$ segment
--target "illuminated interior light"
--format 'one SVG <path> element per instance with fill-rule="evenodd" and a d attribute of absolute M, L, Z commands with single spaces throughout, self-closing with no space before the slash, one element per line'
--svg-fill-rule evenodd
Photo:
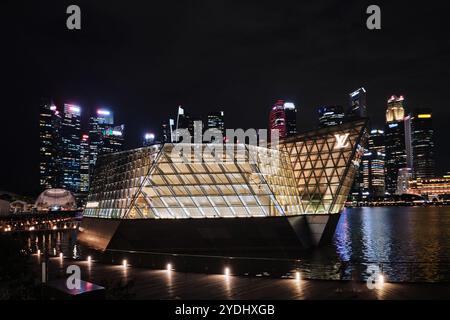
<path fill-rule="evenodd" d="M 380 286 L 384 285 L 385 279 L 383 275 L 381 273 L 378 278 L 378 282 Z"/>
<path fill-rule="evenodd" d="M 100 115 L 110 115 L 110 111 L 102 109 L 98 109 L 100 110 L 97 110 L 97 114 Z"/>

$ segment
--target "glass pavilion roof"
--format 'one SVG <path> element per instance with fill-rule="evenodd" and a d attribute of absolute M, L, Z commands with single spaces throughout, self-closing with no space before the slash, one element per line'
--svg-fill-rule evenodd
<path fill-rule="evenodd" d="M 128 151 L 106 155 L 99 158 L 84 215 L 92 217 L 131 219 L 146 218 L 198 218 L 287 216 L 305 214 L 320 214 L 337 213 L 342 210 L 362 154 L 361 146 L 366 138 L 366 121 L 362 120 L 338 126 L 320 129 L 290 137 L 280 142 L 277 148 L 273 149 L 240 144 L 172 144 L 156 145 Z"/>

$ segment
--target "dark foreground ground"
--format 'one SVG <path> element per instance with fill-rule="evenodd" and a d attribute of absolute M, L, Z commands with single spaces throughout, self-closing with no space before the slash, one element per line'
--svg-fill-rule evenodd
<path fill-rule="evenodd" d="M 76 264 L 81 268 L 82 280 L 88 281 L 105 286 L 111 293 L 106 298 L 119 299 L 181 299 L 185 300 L 194 299 L 281 299 L 285 300 L 300 299 L 326 300 L 331 299 L 354 299 L 358 300 L 385 299 L 401 300 L 408 299 L 450 299 L 450 283 L 430 284 L 398 283 L 385 283 L 381 289 L 368 289 L 365 282 L 336 281 L 281 279 L 219 275 L 184 273 L 173 271 L 126 267 L 119 265 L 108 265 L 92 262 L 55 258 L 51 258 L 49 264 L 49 280 L 67 277 L 66 272 L 67 265 Z M 36 264 L 36 277 L 40 278 L 40 270 L 37 256 L 33 256 L 33 260 Z"/>

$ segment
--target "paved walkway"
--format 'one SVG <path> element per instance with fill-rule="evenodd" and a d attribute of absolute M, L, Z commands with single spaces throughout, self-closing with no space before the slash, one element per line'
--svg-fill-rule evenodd
<path fill-rule="evenodd" d="M 369 290 L 364 282 L 307 280 L 281 279 L 217 275 L 200 274 L 129 267 L 125 268 L 119 265 L 107 265 L 94 262 L 80 261 L 74 261 L 67 259 L 51 258 L 49 265 L 49 280 L 66 277 L 65 272 L 67 265 L 74 264 L 80 266 L 83 280 L 106 286 L 119 282 L 131 284 L 128 291 L 133 299 L 181 299 L 185 300 L 194 299 L 280 299 L 284 300 L 301 299 L 311 299 L 316 300 L 339 299 L 365 300 L 372 299 L 393 299 L 397 300 L 410 299 L 448 299 L 450 295 L 450 283 L 430 284 L 385 283 L 381 289 Z M 36 264 L 36 273 L 39 277 L 38 257 L 34 256 Z"/>

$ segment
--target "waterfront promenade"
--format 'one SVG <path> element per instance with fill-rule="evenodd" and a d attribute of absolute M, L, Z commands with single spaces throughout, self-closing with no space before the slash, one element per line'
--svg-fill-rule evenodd
<path fill-rule="evenodd" d="M 107 288 L 116 287 L 120 284 L 125 285 L 126 289 L 114 290 L 116 295 L 108 298 L 121 298 L 126 294 L 127 299 L 181 299 L 186 300 L 201 299 L 252 299 L 256 300 L 273 299 L 286 300 L 301 299 L 324 300 L 334 299 L 341 300 L 375 300 L 448 299 L 450 295 L 450 283 L 423 284 L 407 283 L 385 283 L 381 289 L 368 289 L 365 282 L 308 280 L 284 279 L 185 273 L 173 271 L 128 267 L 120 265 L 108 265 L 95 262 L 79 261 L 55 257 L 49 259 L 49 280 L 68 277 L 65 272 L 68 265 L 74 264 L 80 266 L 83 280 L 102 285 Z M 35 266 L 36 277 L 40 277 L 40 269 L 38 260 L 43 258 L 33 255 L 33 261 Z"/>

